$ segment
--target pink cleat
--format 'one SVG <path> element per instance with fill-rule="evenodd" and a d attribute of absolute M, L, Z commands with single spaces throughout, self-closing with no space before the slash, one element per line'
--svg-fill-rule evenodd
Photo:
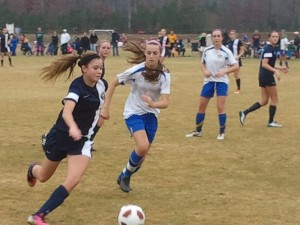
<path fill-rule="evenodd" d="M 27 221 L 28 224 L 33 225 L 51 225 L 47 223 L 44 221 L 44 218 L 38 215 L 33 215 L 29 216 L 29 217 Z"/>

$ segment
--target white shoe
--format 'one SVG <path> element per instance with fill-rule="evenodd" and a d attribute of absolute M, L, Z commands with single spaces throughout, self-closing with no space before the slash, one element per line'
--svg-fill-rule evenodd
<path fill-rule="evenodd" d="M 226 134 L 222 133 L 217 136 L 217 140 L 224 140 L 225 139 L 225 135 Z"/>
<path fill-rule="evenodd" d="M 190 133 L 185 135 L 185 137 L 201 137 L 202 136 L 202 132 L 193 131 Z"/>
<path fill-rule="evenodd" d="M 268 124 L 268 127 L 279 128 L 283 126 L 284 125 L 279 124 L 275 121 L 273 121 L 273 122 Z"/>
<path fill-rule="evenodd" d="M 243 126 L 245 121 L 246 116 L 243 111 L 240 111 L 239 114 L 239 115 L 240 122 Z"/>

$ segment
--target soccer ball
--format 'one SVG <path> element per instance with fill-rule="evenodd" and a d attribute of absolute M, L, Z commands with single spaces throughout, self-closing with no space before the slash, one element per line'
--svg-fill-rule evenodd
<path fill-rule="evenodd" d="M 121 208 L 118 217 L 118 224 L 121 225 L 144 225 L 145 219 L 145 215 L 142 208 L 136 205 L 126 205 L 122 207 Z"/>

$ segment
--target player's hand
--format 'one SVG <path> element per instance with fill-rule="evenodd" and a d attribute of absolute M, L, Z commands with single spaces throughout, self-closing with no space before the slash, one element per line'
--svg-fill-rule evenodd
<path fill-rule="evenodd" d="M 106 120 L 109 120 L 110 116 L 109 115 L 109 110 L 108 110 L 104 108 L 102 109 L 101 109 L 100 113 L 100 117 Z"/>
<path fill-rule="evenodd" d="M 76 141 L 80 140 L 82 137 L 83 136 L 80 129 L 77 127 L 71 127 L 69 130 L 69 136 L 71 137 Z"/>
<path fill-rule="evenodd" d="M 282 67 L 280 70 L 284 73 L 288 73 L 288 71 L 289 71 L 287 67 Z"/>
<path fill-rule="evenodd" d="M 146 95 L 142 95 L 141 98 L 144 102 L 146 102 L 149 107 L 154 107 L 154 102 L 150 96 Z"/>
<path fill-rule="evenodd" d="M 208 78 L 212 75 L 211 74 L 209 71 L 205 70 L 204 75 L 204 77 Z"/>
<path fill-rule="evenodd" d="M 276 70 L 276 72 L 274 74 L 275 77 L 277 77 L 277 80 L 280 81 L 280 70 Z"/>

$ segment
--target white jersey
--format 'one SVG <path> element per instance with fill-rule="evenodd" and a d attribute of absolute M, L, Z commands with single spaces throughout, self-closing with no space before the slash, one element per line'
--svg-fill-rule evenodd
<path fill-rule="evenodd" d="M 282 38 L 280 41 L 280 50 L 284 51 L 285 49 L 286 51 L 289 44 L 289 42 L 287 38 Z"/>
<path fill-rule="evenodd" d="M 206 68 L 211 74 L 212 75 L 207 78 L 206 76 L 203 83 L 214 82 L 223 82 L 228 84 L 229 82 L 228 75 L 226 74 L 220 77 L 216 77 L 215 74 L 221 70 L 225 69 L 227 67 L 237 63 L 236 59 L 234 58 L 233 54 L 229 49 L 222 45 L 220 49 L 216 49 L 212 46 L 206 48 L 203 53 L 202 59 L 202 63 L 205 64 Z"/>
<path fill-rule="evenodd" d="M 61 45 L 68 43 L 70 40 L 70 35 L 67 33 L 62 33 L 61 36 L 61 40 L 60 38 Z"/>
<path fill-rule="evenodd" d="M 133 115 L 142 115 L 148 113 L 152 113 L 158 115 L 160 111 L 159 109 L 150 107 L 141 99 L 141 95 L 147 95 L 151 97 L 154 101 L 158 101 L 161 94 L 170 94 L 170 74 L 168 71 L 164 70 L 157 82 L 150 82 L 145 80 L 143 74 L 142 74 L 145 69 L 145 61 L 132 67 L 128 69 L 124 72 L 117 75 L 118 80 L 120 84 L 131 84 L 131 91 L 129 95 L 125 104 L 123 116 L 126 119 Z"/>

